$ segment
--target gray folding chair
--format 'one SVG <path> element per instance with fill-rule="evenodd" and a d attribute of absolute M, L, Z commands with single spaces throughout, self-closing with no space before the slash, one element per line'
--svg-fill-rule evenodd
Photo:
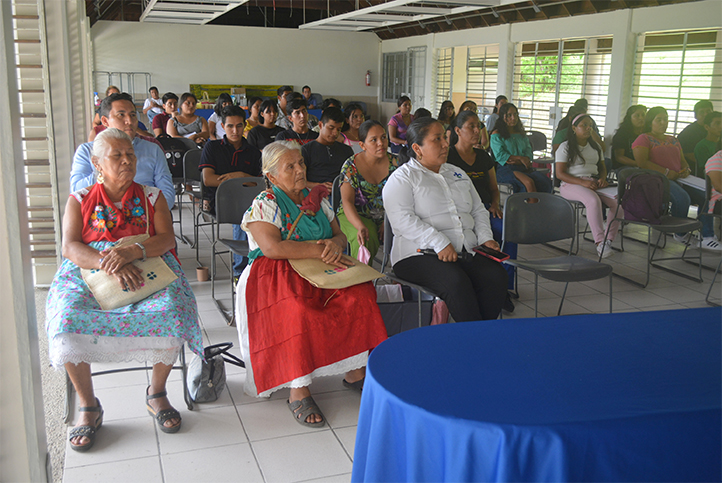
<path fill-rule="evenodd" d="M 220 224 L 240 224 L 244 214 L 258 194 L 265 189 L 264 179 L 260 177 L 245 177 L 231 179 L 221 183 L 216 192 L 216 203 L 215 228 L 216 230 L 212 247 L 211 272 L 216 274 L 216 256 L 226 253 L 230 253 L 230 261 L 229 268 L 231 272 L 230 277 L 232 306 L 230 311 L 224 308 L 221 302 L 215 296 L 215 276 L 211 278 L 212 296 L 218 308 L 225 317 L 230 325 L 232 323 L 235 312 L 235 287 L 233 273 L 233 254 L 247 256 L 249 252 L 248 242 L 244 240 L 237 240 L 220 237 Z M 215 249 L 218 242 L 229 250 L 220 252 Z"/>
<path fill-rule="evenodd" d="M 569 282 L 586 281 L 609 277 L 609 312 L 612 313 L 612 275 L 613 269 L 610 265 L 571 255 L 576 235 L 575 210 L 571 203 L 562 197 L 547 193 L 517 193 L 508 198 L 504 207 L 502 243 L 511 242 L 519 244 L 538 244 L 567 239 L 571 239 L 568 256 L 534 260 L 506 260 L 510 265 L 533 272 L 535 276 L 535 317 L 538 316 L 538 287 L 539 277 L 558 282 L 566 282 L 557 314 L 560 316 Z M 537 203 L 530 203 L 528 199 L 538 199 Z"/>
<path fill-rule="evenodd" d="M 191 151 L 200 151 L 199 146 L 191 140 L 186 138 L 174 138 L 167 136 L 162 136 L 156 139 L 162 146 L 171 173 L 176 195 L 176 205 L 178 208 L 178 220 L 172 222 L 179 225 L 179 234 L 175 236 L 182 242 L 192 247 L 193 243 L 183 234 L 182 213 L 183 215 L 183 194 L 185 193 L 184 158 L 186 152 Z"/>
<path fill-rule="evenodd" d="M 699 274 L 697 278 L 669 267 L 662 266 L 655 262 L 675 260 L 687 261 L 685 256 L 689 247 L 685 247 L 681 257 L 672 257 L 654 258 L 660 242 L 664 234 L 685 233 L 691 233 L 695 231 L 701 231 L 701 221 L 685 218 L 680 218 L 669 215 L 669 180 L 661 173 L 651 170 L 646 170 L 635 168 L 625 168 L 618 172 L 618 191 L 617 200 L 619 201 L 616 213 L 608 215 L 608 226 L 605 235 L 605 240 L 609 239 L 609 231 L 613 220 L 620 221 L 621 251 L 624 251 L 624 236 L 623 231 L 625 225 L 634 225 L 646 227 L 647 231 L 647 260 L 646 279 L 643 284 L 627 277 L 615 273 L 615 275 L 645 289 L 649 282 L 651 266 L 697 282 L 702 282 L 701 272 L 702 268 L 701 250 L 698 250 L 698 260 Z M 628 178 L 639 173 L 646 173 L 658 177 L 664 183 L 664 196 L 663 201 L 664 211 L 659 224 L 652 224 L 640 221 L 633 221 L 627 220 L 620 216 Z M 652 231 L 659 233 L 652 250 Z"/>

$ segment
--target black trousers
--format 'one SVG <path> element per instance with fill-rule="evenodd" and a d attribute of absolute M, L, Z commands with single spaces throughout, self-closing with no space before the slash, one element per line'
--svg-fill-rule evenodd
<path fill-rule="evenodd" d="M 397 262 L 393 267 L 395 274 L 401 278 L 426 287 L 438 294 L 446 303 L 454 320 L 458 322 L 495 319 L 499 316 L 506 297 L 508 274 L 502 265 L 481 255 L 471 256 L 467 254 L 462 259 L 461 255 L 456 262 L 441 262 L 436 255 L 427 255 L 413 256 Z"/>

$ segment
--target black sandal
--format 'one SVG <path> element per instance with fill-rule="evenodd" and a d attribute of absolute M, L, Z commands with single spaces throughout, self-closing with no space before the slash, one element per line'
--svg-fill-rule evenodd
<path fill-rule="evenodd" d="M 159 427 L 162 432 L 171 434 L 179 431 L 181 426 L 181 414 L 174 408 L 157 411 L 149 404 L 149 400 L 168 396 L 166 391 L 151 395 L 147 395 L 150 388 L 149 385 L 146 391 L 146 404 L 148 412 L 156 421 Z M 163 424 L 170 419 L 178 419 L 179 421 L 177 425 L 171 427 L 167 427 Z"/>
<path fill-rule="evenodd" d="M 104 412 L 98 398 L 96 398 L 96 402 L 97 406 L 87 407 L 81 407 L 77 410 L 81 412 L 100 412 L 93 426 L 87 425 L 74 427 L 70 432 L 69 439 L 70 447 L 77 452 L 86 452 L 94 445 L 96 433 L 102 425 Z M 76 445 L 72 443 L 72 439 L 80 436 L 84 436 L 90 441 L 84 445 Z"/>
<path fill-rule="evenodd" d="M 357 390 L 362 393 L 364 383 L 365 381 L 365 377 L 361 379 L 352 383 L 350 383 L 344 378 L 342 382 L 344 386 L 348 388 L 353 390 Z"/>
<path fill-rule="evenodd" d="M 300 424 L 309 427 L 321 427 L 325 425 L 325 417 L 315 402 L 311 395 L 301 400 L 293 401 L 287 400 L 287 404 L 295 419 Z M 305 420 L 312 415 L 317 415 L 321 416 L 322 420 L 318 422 L 309 422 Z"/>

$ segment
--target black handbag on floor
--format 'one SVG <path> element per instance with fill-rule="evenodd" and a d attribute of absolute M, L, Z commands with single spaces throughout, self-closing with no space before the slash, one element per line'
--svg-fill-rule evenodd
<path fill-rule="evenodd" d="M 245 368 L 245 362 L 228 352 L 234 345 L 230 342 L 225 342 L 204 347 L 204 359 L 195 356 L 189 365 L 187 373 L 187 384 L 191 399 L 195 402 L 200 403 L 216 401 L 226 386 L 225 362 Z"/>

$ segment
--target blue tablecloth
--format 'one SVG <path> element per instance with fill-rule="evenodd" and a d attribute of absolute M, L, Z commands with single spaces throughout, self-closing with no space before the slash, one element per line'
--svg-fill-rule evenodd
<path fill-rule="evenodd" d="M 721 366 L 722 325 L 720 308 L 672 311 L 492 321 L 445 325 L 416 329 L 394 336 L 375 349 L 370 357 L 360 409 L 352 481 L 719 481 L 722 477 Z"/>

